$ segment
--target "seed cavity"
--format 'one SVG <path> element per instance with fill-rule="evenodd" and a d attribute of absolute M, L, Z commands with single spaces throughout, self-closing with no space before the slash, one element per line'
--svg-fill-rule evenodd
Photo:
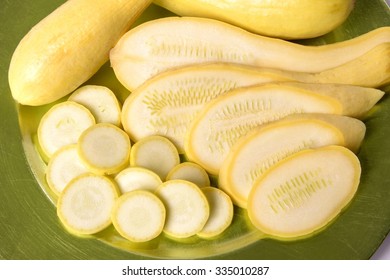
<path fill-rule="evenodd" d="M 152 131 L 156 134 L 161 135 L 167 135 L 172 136 L 175 138 L 179 138 L 186 133 L 189 123 L 194 119 L 197 110 L 193 110 L 188 109 L 187 111 L 183 110 L 180 114 L 178 111 L 172 112 L 172 114 L 168 114 L 168 113 L 161 117 L 155 117 L 150 119 L 147 125 L 148 131 Z"/>
<path fill-rule="evenodd" d="M 287 147 L 284 149 L 276 152 L 263 159 L 251 168 L 244 174 L 244 178 L 247 185 L 251 185 L 271 167 L 283 159 L 299 151 L 309 148 L 313 145 L 313 140 L 306 140 L 308 141 L 303 141 L 292 146 Z"/>
<path fill-rule="evenodd" d="M 333 182 L 329 179 L 325 179 L 325 178 L 321 173 L 321 168 L 317 168 L 312 170 L 306 171 L 299 175 L 293 177 L 289 180 L 280 185 L 273 190 L 271 194 L 268 195 L 268 199 L 271 208 L 276 214 L 299 208 L 314 194 L 322 189 L 328 188 L 333 186 Z"/>
<path fill-rule="evenodd" d="M 67 129 L 72 126 L 76 123 L 75 119 L 70 117 L 65 117 L 67 118 L 62 118 L 61 120 L 57 122 L 56 127 L 56 128 L 65 130 L 66 129 Z"/>
<path fill-rule="evenodd" d="M 200 41 L 191 37 L 182 35 L 178 36 L 170 35 L 157 35 L 144 42 L 148 49 L 148 53 L 152 56 L 163 58 L 161 57 L 170 58 L 176 58 L 180 57 L 180 59 L 187 58 L 202 59 L 208 61 L 216 60 L 221 61 L 227 61 L 239 63 L 243 63 L 253 61 L 254 59 L 253 55 L 246 50 L 232 45 L 226 46 L 225 41 L 218 44 L 205 41 Z"/>
<path fill-rule="evenodd" d="M 226 105 L 215 113 L 213 118 L 209 118 L 208 129 L 212 132 L 207 138 L 209 152 L 219 154 L 228 152 L 236 142 L 254 128 L 265 123 L 278 120 L 288 115 L 305 112 L 300 108 L 288 108 L 276 109 L 270 98 L 258 99 L 247 99 L 240 102 L 236 102 Z"/>
<path fill-rule="evenodd" d="M 150 115 L 148 120 L 147 127 L 152 131 L 163 133 L 171 132 L 168 135 L 182 136 L 186 131 L 188 126 L 198 112 L 202 109 L 204 105 L 211 101 L 211 100 L 237 86 L 236 82 L 220 77 L 197 77 L 195 78 L 189 78 L 185 80 L 177 80 L 166 89 L 154 89 L 146 92 L 142 102 L 146 107 Z"/>

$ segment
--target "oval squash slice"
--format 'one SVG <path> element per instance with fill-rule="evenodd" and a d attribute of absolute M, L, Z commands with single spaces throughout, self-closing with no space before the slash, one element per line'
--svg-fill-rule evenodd
<path fill-rule="evenodd" d="M 292 239 L 314 234 L 334 220 L 350 202 L 354 196 L 358 188 L 361 172 L 360 162 L 354 153 L 344 147 L 336 146 L 329 146 L 317 149 L 301 151 L 282 161 L 270 170 L 256 182 L 248 198 L 248 213 L 250 220 L 256 228 L 270 236 L 279 238 Z"/>
<path fill-rule="evenodd" d="M 360 84 L 361 80 L 365 80 L 366 73 L 375 72 L 371 77 L 376 75 L 383 76 L 383 70 L 388 68 L 390 64 L 390 59 L 388 54 L 390 46 L 390 27 L 382 27 L 352 39 L 337 43 L 318 46 L 306 46 L 283 40 L 271 38 L 254 34 L 230 24 L 211 19 L 192 17 L 168 17 L 149 21 L 134 28 L 124 35 L 110 52 L 110 59 L 115 73 L 120 81 L 122 77 L 127 77 L 128 86 L 133 90 L 152 77 L 164 71 L 186 65 L 213 62 L 226 62 L 273 68 L 295 72 L 314 73 L 328 72 L 323 76 L 317 77 L 329 83 L 335 83 L 341 80 L 340 76 L 352 84 Z M 389 80 L 389 74 L 386 70 L 384 81 Z M 380 45 L 385 47 L 371 52 Z"/>
<path fill-rule="evenodd" d="M 184 152 L 183 143 L 184 135 L 190 123 L 198 111 L 202 109 L 206 104 L 216 97 L 225 93 L 234 88 L 271 82 L 294 81 L 294 76 L 289 75 L 267 69 L 260 70 L 254 68 L 230 64 L 211 64 L 191 66 L 165 72 L 148 81 L 143 85 L 134 91 L 126 100 L 123 106 L 122 113 L 122 121 L 124 129 L 135 142 L 145 137 L 153 135 L 161 135 L 166 137 L 172 141 L 176 146 L 180 153 Z M 126 74 L 124 78 L 129 78 Z"/>
<path fill-rule="evenodd" d="M 320 120 L 325 122 L 337 128 L 343 134 L 344 142 L 344 146 L 351 150 L 352 152 L 356 153 L 358 152 L 363 141 L 366 133 L 366 126 L 364 122 L 356 118 L 346 116 L 330 114 L 312 113 L 306 113 L 304 114 L 295 114 L 287 116 L 284 120 L 304 120 L 302 119 L 311 120 Z"/>
<path fill-rule="evenodd" d="M 366 112 L 375 102 L 382 96 L 383 92 L 377 90 L 343 85 L 321 85 L 283 83 L 279 84 L 269 84 L 236 89 L 223 96 L 217 98 L 211 102 L 196 116 L 187 133 L 185 143 L 185 152 L 189 159 L 197 163 L 213 174 L 217 175 L 223 161 L 234 144 L 253 129 L 265 123 L 277 120 L 292 114 L 301 113 L 323 113 L 343 115 L 361 115 L 361 111 Z M 372 97 L 378 93 L 378 97 Z"/>
<path fill-rule="evenodd" d="M 285 158 L 297 152 L 305 149 L 314 148 L 330 145 L 341 145 L 345 146 L 350 143 L 345 141 L 346 137 L 357 138 L 361 137 L 361 126 L 354 126 L 355 121 L 360 122 L 362 121 L 343 116 L 322 114 L 298 114 L 293 117 L 287 117 L 282 120 L 263 125 L 256 129 L 247 136 L 244 137 L 233 146 L 226 159 L 222 163 L 219 175 L 219 187 L 226 191 L 232 198 L 235 204 L 246 209 L 247 198 L 255 181 L 276 164 Z M 339 118 L 338 123 L 344 122 L 346 127 L 349 124 L 351 128 L 343 131 L 326 120 L 327 115 L 332 120 Z M 320 115 L 316 119 L 315 115 Z"/>

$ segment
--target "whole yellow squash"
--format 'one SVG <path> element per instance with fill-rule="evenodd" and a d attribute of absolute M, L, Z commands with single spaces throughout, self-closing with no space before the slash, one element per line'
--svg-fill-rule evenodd
<path fill-rule="evenodd" d="M 32 28 L 19 43 L 13 54 L 9 68 L 9 83 L 13 98 L 20 104 L 36 106 L 50 103 L 57 100 L 73 91 L 92 76 L 108 59 L 110 50 L 138 17 L 153 0 L 68 0 Z"/>
<path fill-rule="evenodd" d="M 313 38 L 328 33 L 344 22 L 353 8 L 355 0 L 238 0 L 154 0 L 154 3 L 163 7 L 181 16 L 193 16 L 206 17 L 221 20 L 238 26 L 259 34 L 287 39 L 296 39 Z"/>

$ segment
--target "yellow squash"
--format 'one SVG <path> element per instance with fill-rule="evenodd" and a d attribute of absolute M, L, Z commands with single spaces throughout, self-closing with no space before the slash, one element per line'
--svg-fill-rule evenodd
<path fill-rule="evenodd" d="M 284 159 L 270 169 L 256 181 L 248 197 L 248 215 L 250 220 L 255 227 L 270 237 L 287 240 L 311 236 L 326 228 L 350 203 L 358 189 L 361 175 L 361 167 L 358 157 L 345 147 L 331 145 L 315 149 L 309 149 L 298 152 Z"/>
<path fill-rule="evenodd" d="M 258 34 L 281 38 L 294 39 L 310 38 L 322 35 L 331 31 L 341 24 L 348 16 L 353 8 L 355 0 L 279 0 L 244 0 L 238 1 L 216 0 L 154 0 L 155 3 L 181 16 L 193 16 L 204 17 L 221 20 L 241 27 Z"/>
<path fill-rule="evenodd" d="M 166 17 L 144 23 L 132 29 L 124 35 L 110 53 L 111 64 L 119 81 L 123 82 L 129 90 L 133 90 L 152 77 L 166 70 L 188 65 L 215 62 L 233 63 L 265 68 L 272 68 L 284 71 L 307 73 L 302 75 L 294 74 L 294 80 L 323 83 L 339 83 L 375 87 L 379 87 L 389 83 L 390 79 L 390 27 L 381 27 L 351 39 L 336 43 L 318 46 L 306 46 L 284 40 L 254 34 L 230 24 L 220 21 L 206 18 L 190 17 Z"/>
<path fill-rule="evenodd" d="M 19 44 L 13 55 L 9 70 L 9 82 L 12 94 L 15 100 L 22 104 L 29 105 L 43 105 L 54 101 L 66 95 L 74 90 L 94 74 L 108 59 L 109 51 L 145 8 L 150 4 L 152 0 L 69 0 L 33 27 Z"/>

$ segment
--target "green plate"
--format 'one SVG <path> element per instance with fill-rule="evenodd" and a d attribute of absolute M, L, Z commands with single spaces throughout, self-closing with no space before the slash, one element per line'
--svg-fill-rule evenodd
<path fill-rule="evenodd" d="M 12 99 L 7 80 L 8 67 L 12 54 L 18 43 L 31 27 L 61 4 L 62 0 L 9 1 L 1 0 L 0 17 L 2 21 L 0 33 L 0 96 L 0 132 L 1 136 L 0 149 L 0 259 L 143 259 L 147 258 L 258 259 L 369 259 L 390 231 L 390 143 L 388 139 L 390 135 L 390 98 L 386 95 L 365 119 L 367 127 L 367 134 L 359 154 L 363 170 L 361 183 L 357 195 L 345 212 L 323 232 L 310 238 L 291 242 L 286 242 L 267 239 L 259 239 L 260 235 L 247 222 L 245 212 L 236 211 L 233 224 L 222 237 L 214 240 L 204 240 L 193 238 L 179 241 L 170 239 L 164 236 L 146 244 L 134 244 L 121 238 L 112 227 L 96 235 L 86 238 L 76 237 L 67 233 L 58 221 L 54 204 L 55 199 L 48 189 L 44 179 L 45 166 L 35 147 L 37 126 L 41 116 L 50 106 L 33 107 L 19 106 Z M 356 0 L 356 7 L 348 19 L 341 27 L 326 35 L 316 39 L 300 41 L 305 44 L 325 44 L 352 38 L 381 26 L 390 25 L 390 11 L 383 0 Z M 117 93 L 122 102 L 128 93 L 116 80 L 111 68 L 107 64 L 87 83 L 107 85 Z M 137 23 L 158 17 L 170 15 L 167 11 L 152 5 Z"/>

